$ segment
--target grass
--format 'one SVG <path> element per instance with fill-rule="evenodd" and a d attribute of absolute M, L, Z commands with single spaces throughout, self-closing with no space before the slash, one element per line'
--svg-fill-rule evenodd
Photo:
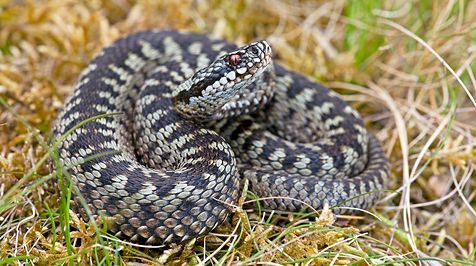
<path fill-rule="evenodd" d="M 476 178 L 475 169 L 476 61 L 476 2 L 459 0 L 437 1 L 300 1 L 299 5 L 286 1 L 271 0 L 259 1 L 68 1 L 4 2 L 0 2 L 0 265 L 65 264 L 119 265 L 135 262 L 150 264 L 202 264 L 210 265 L 255 264 L 278 265 L 298 264 L 311 265 L 476 265 Z M 360 112 L 367 126 L 382 142 L 391 164 L 392 176 L 386 198 L 367 213 L 335 219 L 328 210 L 320 210 L 314 215 L 299 213 L 280 213 L 262 208 L 258 198 L 245 188 L 232 220 L 224 224 L 208 235 L 184 246 L 171 246 L 164 250 L 127 244 L 106 235 L 107 223 L 81 220 L 69 208 L 69 197 L 74 190 L 65 171 L 49 173 L 48 160 L 58 163 L 54 143 L 49 145 L 51 126 L 80 72 L 100 49 L 122 35 L 146 28 L 175 28 L 205 33 L 237 43 L 244 43 L 260 38 L 268 39 L 281 63 L 317 79 L 338 92 Z"/>

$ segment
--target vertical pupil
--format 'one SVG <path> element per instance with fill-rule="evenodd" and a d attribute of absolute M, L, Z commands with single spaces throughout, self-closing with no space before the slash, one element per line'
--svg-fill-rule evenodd
<path fill-rule="evenodd" d="M 235 65 L 239 64 L 241 58 L 240 57 L 238 54 L 233 54 L 235 55 L 231 55 L 230 58 L 230 64 L 231 62 L 234 66 Z"/>

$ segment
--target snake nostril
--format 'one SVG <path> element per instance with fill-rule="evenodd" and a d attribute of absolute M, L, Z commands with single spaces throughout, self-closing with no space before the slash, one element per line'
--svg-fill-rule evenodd
<path fill-rule="evenodd" d="M 254 55 L 258 55 L 259 53 L 258 47 L 257 49 L 255 46 L 253 46 L 249 48 L 250 53 L 252 53 Z"/>

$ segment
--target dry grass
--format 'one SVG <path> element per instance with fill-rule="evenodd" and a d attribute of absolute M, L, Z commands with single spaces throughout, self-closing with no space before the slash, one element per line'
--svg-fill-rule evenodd
<path fill-rule="evenodd" d="M 152 264 L 168 263 L 175 264 L 287 264 L 294 263 L 310 265 L 343 264 L 442 264 L 469 265 L 476 260 L 476 198 L 475 149 L 476 41 L 476 2 L 459 0 L 439 1 L 302 1 L 298 4 L 288 1 L 269 0 L 261 1 L 63 1 L 0 1 L 0 264 L 119 264 L 137 262 Z M 80 72 L 97 51 L 121 35 L 147 28 L 176 28 L 206 33 L 238 43 L 244 43 L 257 38 L 268 39 L 281 62 L 322 82 L 341 93 L 364 117 L 367 127 L 379 137 L 390 159 L 393 176 L 386 200 L 367 215 L 349 217 L 347 224 L 337 222 L 325 211 L 315 218 L 294 214 L 278 214 L 257 208 L 248 201 L 241 204 L 231 223 L 223 225 L 212 234 L 184 247 L 172 247 L 165 251 L 140 248 L 99 236 L 92 225 L 86 224 L 65 210 L 56 176 L 48 172 L 45 162 L 52 148 L 46 144 L 54 118 Z M 246 200 L 253 201 L 249 193 Z"/>

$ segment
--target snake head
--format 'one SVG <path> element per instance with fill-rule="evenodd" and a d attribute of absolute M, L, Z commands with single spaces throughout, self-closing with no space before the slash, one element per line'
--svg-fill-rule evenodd
<path fill-rule="evenodd" d="M 232 83 L 233 82 L 238 83 L 244 80 L 248 80 L 253 78 L 253 76 L 258 75 L 267 67 L 271 60 L 272 55 L 271 48 L 266 41 L 257 41 L 241 48 L 234 52 L 222 56 L 214 62 L 227 65 L 220 74 L 227 78 L 228 82 Z"/>
<path fill-rule="evenodd" d="M 235 51 L 220 56 L 212 63 L 208 66 L 198 71 L 190 78 L 183 83 L 172 93 L 174 106 L 176 111 L 185 118 L 195 120 L 207 120 L 213 117 L 225 104 L 229 102 L 246 87 L 250 90 L 249 86 L 260 77 L 263 72 L 270 66 L 271 62 L 272 52 L 271 48 L 266 41 L 258 41 L 242 47 Z"/>

